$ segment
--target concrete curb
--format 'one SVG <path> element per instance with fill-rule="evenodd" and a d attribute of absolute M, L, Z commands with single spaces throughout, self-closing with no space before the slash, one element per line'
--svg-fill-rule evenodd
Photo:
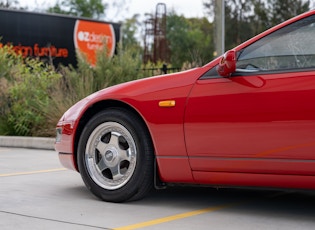
<path fill-rule="evenodd" d="M 6 136 L 0 136 L 0 147 L 6 147 L 25 148 L 41 149 L 48 150 L 54 150 L 54 146 L 55 138 L 35 137 L 26 137 Z"/>

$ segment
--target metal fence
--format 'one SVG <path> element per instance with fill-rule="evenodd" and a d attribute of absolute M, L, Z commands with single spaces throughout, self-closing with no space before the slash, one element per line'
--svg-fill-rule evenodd
<path fill-rule="evenodd" d="M 155 75 L 164 74 L 173 73 L 181 71 L 181 68 L 177 67 L 168 68 L 167 65 L 168 64 L 163 64 L 161 68 L 147 68 L 139 69 L 139 70 L 144 72 L 148 74 L 149 75 Z"/>

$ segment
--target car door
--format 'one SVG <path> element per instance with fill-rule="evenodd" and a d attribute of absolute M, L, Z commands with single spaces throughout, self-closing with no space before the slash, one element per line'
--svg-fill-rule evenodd
<path fill-rule="evenodd" d="M 184 127 L 185 133 L 186 146 L 192 170 L 197 172 L 217 172 L 290 175 L 315 175 L 315 20 L 315 16 L 310 16 L 276 31 L 237 52 L 237 70 L 232 76 L 225 78 L 218 75 L 214 67 L 197 81 L 190 94 L 187 104 Z"/>

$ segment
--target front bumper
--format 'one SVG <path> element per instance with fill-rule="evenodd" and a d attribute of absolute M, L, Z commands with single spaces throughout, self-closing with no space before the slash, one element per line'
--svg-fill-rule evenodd
<path fill-rule="evenodd" d="M 56 131 L 56 135 L 55 150 L 58 152 L 59 158 L 60 163 L 65 167 L 72 170 L 78 171 L 78 169 L 74 152 L 74 135 L 73 122 L 66 122 L 62 121 L 57 124 Z"/>
<path fill-rule="evenodd" d="M 58 154 L 59 160 L 63 167 L 64 167 L 71 170 L 78 171 L 77 166 L 74 161 L 73 154 L 71 153 L 65 153 L 59 152 Z"/>

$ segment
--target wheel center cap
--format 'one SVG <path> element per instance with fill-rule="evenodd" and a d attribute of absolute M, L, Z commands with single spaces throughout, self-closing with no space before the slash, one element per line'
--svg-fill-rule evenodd
<path fill-rule="evenodd" d="M 114 157 L 114 153 L 110 150 L 107 150 L 105 153 L 105 157 L 107 161 L 112 161 Z"/>

